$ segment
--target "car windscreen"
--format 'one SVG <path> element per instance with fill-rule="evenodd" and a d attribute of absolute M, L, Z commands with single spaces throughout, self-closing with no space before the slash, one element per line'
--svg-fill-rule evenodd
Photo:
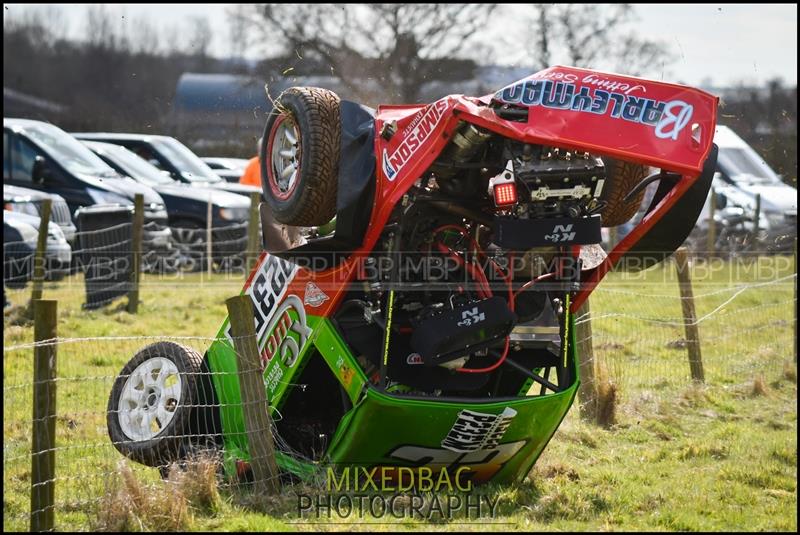
<path fill-rule="evenodd" d="M 79 141 L 57 127 L 43 123 L 25 127 L 24 133 L 43 149 L 56 161 L 71 173 L 98 176 L 119 176 L 115 171 Z"/>
<path fill-rule="evenodd" d="M 136 179 L 149 186 L 161 184 L 172 184 L 175 182 L 163 173 L 156 167 L 138 156 L 134 153 L 126 148 L 121 146 L 109 146 L 108 148 L 104 148 L 106 157 L 112 161 L 128 175 Z"/>
<path fill-rule="evenodd" d="M 747 176 L 747 180 L 754 183 L 770 184 L 771 183 L 781 183 L 780 179 L 762 158 L 761 158 L 753 151 L 749 151 L 744 148 L 732 147 L 726 147 L 719 150 L 718 162 L 720 167 L 724 173 L 734 179 L 740 176 Z"/>
<path fill-rule="evenodd" d="M 218 182 L 223 180 L 197 156 L 186 147 L 178 141 L 172 138 L 160 138 L 152 141 L 155 148 L 175 166 L 182 174 L 187 179 L 191 181 L 206 182 Z"/>

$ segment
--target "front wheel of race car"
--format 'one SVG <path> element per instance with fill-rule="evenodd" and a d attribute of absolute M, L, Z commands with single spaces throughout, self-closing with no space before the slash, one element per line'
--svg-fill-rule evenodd
<path fill-rule="evenodd" d="M 279 96 L 266 124 L 259 155 L 264 196 L 277 221 L 292 226 L 313 226 L 324 225 L 335 216 L 341 132 L 340 119 L 340 99 L 334 92 L 325 89 L 312 87 L 291 87 Z"/>
<path fill-rule="evenodd" d="M 108 403 L 107 422 L 109 435 L 116 449 L 131 459 L 151 467 L 163 466 L 180 458 L 188 438 L 192 433 L 192 408 L 197 402 L 202 362 L 202 357 L 197 351 L 174 342 L 158 342 L 143 348 L 127 364 L 114 382 Z"/>

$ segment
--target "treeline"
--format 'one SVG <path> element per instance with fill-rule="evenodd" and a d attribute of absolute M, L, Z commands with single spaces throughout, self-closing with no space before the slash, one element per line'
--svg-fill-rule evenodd
<path fill-rule="evenodd" d="M 197 17 L 181 28 L 157 28 L 149 19 L 121 20 L 98 5 L 87 7 L 82 41 L 66 39 L 61 11 L 5 13 L 3 43 L 4 88 L 60 105 L 60 111 L 43 111 L 28 117 L 52 121 L 68 130 L 108 130 L 174 134 L 177 128 L 172 108 L 178 79 L 185 72 L 250 74 L 261 80 L 283 75 L 337 75 L 347 87 L 359 88 L 358 80 L 366 73 L 379 82 L 376 102 L 412 101 L 424 82 L 441 81 L 443 89 L 455 79 L 474 76 L 475 59 L 459 57 L 456 51 L 463 49 L 474 32 L 453 33 L 452 25 L 403 26 L 405 20 L 437 21 L 463 15 L 449 6 L 405 4 L 399 5 L 370 5 L 364 12 L 394 37 L 380 44 L 383 51 L 375 57 L 354 50 L 357 27 L 329 35 L 308 28 L 324 28 L 325 18 L 315 6 L 240 6 L 231 13 L 229 38 L 252 35 L 279 46 L 252 70 L 244 61 L 220 60 L 209 55 L 212 31 L 207 19 Z M 797 187 L 797 86 L 787 87 L 776 80 L 764 88 L 734 88 L 727 90 L 720 107 L 719 123 L 728 125 L 753 146 L 787 182 Z M 668 52 L 649 40 L 631 40 L 623 51 L 607 35 L 609 29 L 626 22 L 631 7 L 619 7 L 604 14 L 610 19 L 582 39 L 592 39 L 592 47 L 618 59 L 668 57 Z M 559 16 L 564 31 L 538 39 L 529 51 L 533 71 L 544 62 L 584 65 L 589 59 L 577 53 L 553 58 L 553 42 L 562 35 L 578 35 L 574 17 Z M 250 155 L 252 143 L 235 140 L 219 140 L 223 145 L 213 153 Z M 560 13 L 556 8 L 540 8 L 531 12 L 540 27 Z M 437 40 L 449 42 L 451 47 L 432 52 L 421 46 Z M 296 24 L 279 26 L 287 13 L 299 18 Z M 485 51 L 474 57 L 484 63 L 492 62 L 491 54 Z M 359 22 L 356 18 L 343 17 L 343 24 Z M 489 13 L 492 5 L 473 7 Z M 560 47 L 572 50 L 569 40 Z M 331 17 L 346 14 L 333 10 Z"/>
<path fill-rule="evenodd" d="M 33 118 L 49 120 L 68 130 L 128 130 L 159 133 L 169 132 L 172 126 L 170 118 L 177 81 L 183 72 L 230 72 L 230 65 L 209 56 L 207 50 L 212 33 L 205 19 L 198 19 L 189 37 L 181 42 L 174 37 L 180 33 L 177 28 L 162 32 L 148 20 L 127 21 L 118 20 L 100 6 L 87 7 L 85 41 L 68 40 L 61 32 L 60 11 L 28 12 L 4 18 L 3 51 L 4 87 L 29 96 L 40 98 L 61 106 L 61 111 Z"/>
<path fill-rule="evenodd" d="M 797 187 L 797 86 L 785 87 L 780 80 L 773 80 L 768 83 L 766 88 L 733 88 L 726 97 L 722 99 L 719 111 L 718 122 L 730 127 L 751 145 L 788 184 Z"/>

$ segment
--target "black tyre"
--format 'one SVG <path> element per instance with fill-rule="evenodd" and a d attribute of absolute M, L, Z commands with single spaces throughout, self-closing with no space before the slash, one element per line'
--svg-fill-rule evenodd
<path fill-rule="evenodd" d="M 266 123 L 259 156 L 264 196 L 277 221 L 292 226 L 316 226 L 325 224 L 335 216 L 341 135 L 340 114 L 340 99 L 334 92 L 325 89 L 310 87 L 291 87 L 281 94 Z"/>
<path fill-rule="evenodd" d="M 191 436 L 197 432 L 193 423 L 193 407 L 199 403 L 201 385 L 202 356 L 191 348 L 172 342 L 158 342 L 143 348 L 129 361 L 115 381 L 108 401 L 107 422 L 109 435 L 116 449 L 129 458 L 148 466 L 156 467 L 165 465 L 182 457 Z"/>
<path fill-rule="evenodd" d="M 647 176 L 648 170 L 647 166 L 604 157 L 603 161 L 606 169 L 606 178 L 600 200 L 605 202 L 606 206 L 600 211 L 603 227 L 612 227 L 624 224 L 634 216 L 642 203 L 645 193 L 644 189 L 626 202 L 625 198 L 629 192 Z"/>
<path fill-rule="evenodd" d="M 189 220 L 180 220 L 171 225 L 171 230 L 173 243 L 177 251 L 175 262 L 180 270 L 192 272 L 201 270 L 205 268 L 206 254 L 207 249 L 206 244 L 206 229 L 197 222 Z"/>

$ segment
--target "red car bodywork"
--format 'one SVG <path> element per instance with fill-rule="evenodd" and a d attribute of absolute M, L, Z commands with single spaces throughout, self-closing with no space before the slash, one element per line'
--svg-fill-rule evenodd
<path fill-rule="evenodd" d="M 716 119 L 717 97 L 690 87 L 575 68 L 556 66 L 539 72 L 492 95 L 476 98 L 459 95 L 447 96 L 430 105 L 382 106 L 377 110 L 375 132 L 390 128 L 395 132 L 388 140 L 382 135 L 375 135 L 377 182 L 370 222 L 361 248 L 336 268 L 315 272 L 300 268 L 286 294 L 303 295 L 311 282 L 327 296 L 314 310 L 315 315 L 327 316 L 333 312 L 364 257 L 371 251 L 398 201 L 430 166 L 449 142 L 462 121 L 467 122 L 518 141 L 577 150 L 621 159 L 680 173 L 681 180 L 608 255 L 604 262 L 590 273 L 572 302 L 571 311 L 577 310 L 598 282 L 622 257 L 675 203 L 697 179 L 711 151 Z M 527 122 L 516 122 L 501 118 L 490 105 L 494 102 L 515 104 L 528 109 Z M 545 93 L 551 106 L 545 105 Z"/>

